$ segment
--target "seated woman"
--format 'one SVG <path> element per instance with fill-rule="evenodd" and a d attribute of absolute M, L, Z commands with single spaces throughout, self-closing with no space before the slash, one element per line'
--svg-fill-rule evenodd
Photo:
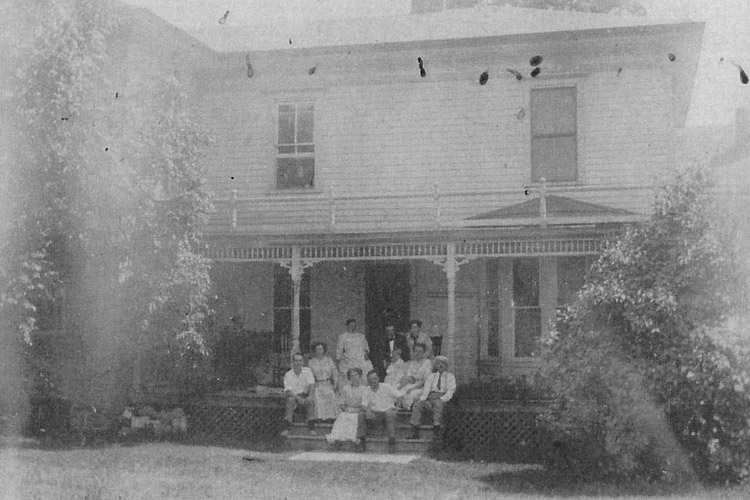
<path fill-rule="evenodd" d="M 391 362 L 386 371 L 384 382 L 396 388 L 398 388 L 402 379 L 406 374 L 407 363 L 402 358 L 402 352 L 400 348 L 395 348 L 392 353 L 391 358 Z"/>
<path fill-rule="evenodd" d="M 347 370 L 347 376 L 349 383 L 342 388 L 339 401 L 341 412 L 334 423 L 331 433 L 327 437 L 328 442 L 340 444 L 345 441 L 351 441 L 355 443 L 359 443 L 362 451 L 364 451 L 364 440 L 366 432 L 365 418 L 363 406 L 363 395 L 365 394 L 366 386 L 362 385 L 362 369 L 355 367 Z"/>
<path fill-rule="evenodd" d="M 315 385 L 313 393 L 313 399 L 315 407 L 314 419 L 318 420 L 328 420 L 332 421 L 337 417 L 339 410 L 336 400 L 334 389 L 337 383 L 338 371 L 334 362 L 327 354 L 327 347 L 325 343 L 321 342 L 315 342 L 312 347 L 313 356 L 308 362 L 308 366 L 311 370 L 315 379 Z"/>
<path fill-rule="evenodd" d="M 413 359 L 407 363 L 405 376 L 401 380 L 397 388 L 404 393 L 402 405 L 404 409 L 410 410 L 414 401 L 420 397 L 425 381 L 432 372 L 432 361 L 425 357 L 426 347 L 423 343 L 416 343 L 413 349 Z"/>

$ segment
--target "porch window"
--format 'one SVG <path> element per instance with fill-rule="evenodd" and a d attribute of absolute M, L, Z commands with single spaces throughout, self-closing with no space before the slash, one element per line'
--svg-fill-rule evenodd
<path fill-rule="evenodd" d="M 297 104 L 282 104 L 278 106 L 278 135 L 276 157 L 276 189 L 305 189 L 314 187 L 315 158 L 314 153 L 314 105 L 310 103 L 299 103 Z"/>
<path fill-rule="evenodd" d="M 499 261 L 496 259 L 492 259 L 487 262 L 487 292 L 488 314 L 488 336 L 487 340 L 488 356 L 497 358 L 500 354 L 499 350 L 501 327 L 501 322 L 499 284 Z"/>
<path fill-rule="evenodd" d="M 557 257 L 557 308 L 559 310 L 575 301 L 577 293 L 583 286 L 586 274 L 592 260 L 592 257 L 577 256 Z"/>
<path fill-rule="evenodd" d="M 515 337 L 514 357 L 532 357 L 537 351 L 537 346 L 541 331 L 541 309 L 539 287 L 539 260 L 535 258 L 515 258 L 512 265 L 513 299 L 512 305 Z"/>
<path fill-rule="evenodd" d="M 293 287 L 290 273 L 287 269 L 279 266 L 274 266 L 273 310 L 274 314 L 274 335 L 278 342 L 285 338 L 289 342 L 291 335 L 293 297 Z M 310 277 L 310 271 L 303 273 L 300 289 L 300 349 L 303 353 L 309 351 L 311 324 Z"/>
<path fill-rule="evenodd" d="M 576 91 L 575 87 L 531 89 L 530 100 L 531 143 L 531 178 L 533 182 L 540 182 L 543 177 L 548 182 L 577 181 L 577 130 Z"/>

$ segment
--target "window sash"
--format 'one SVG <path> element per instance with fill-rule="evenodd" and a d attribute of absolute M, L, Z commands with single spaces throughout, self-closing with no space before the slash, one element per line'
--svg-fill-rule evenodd
<path fill-rule="evenodd" d="M 575 87 L 533 88 L 530 95 L 531 133 L 531 176 L 533 182 L 540 182 L 542 178 L 549 182 L 572 181 L 577 180 L 577 118 L 576 91 Z"/>
<path fill-rule="evenodd" d="M 314 153 L 314 104 L 285 104 L 278 107 L 277 150 L 277 155 L 294 155 L 304 153 Z"/>
<path fill-rule="evenodd" d="M 315 161 L 314 132 L 314 103 L 300 103 L 298 104 L 278 104 L 278 119 L 276 153 L 276 189 L 306 189 L 314 187 Z"/>

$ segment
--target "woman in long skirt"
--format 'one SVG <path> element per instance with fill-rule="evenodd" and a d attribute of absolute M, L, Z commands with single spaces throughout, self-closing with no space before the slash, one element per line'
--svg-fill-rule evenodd
<path fill-rule="evenodd" d="M 364 410 L 362 404 L 363 400 L 363 396 L 367 387 L 361 384 L 362 374 L 362 370 L 357 367 L 348 369 L 347 376 L 349 383 L 342 388 L 340 395 L 340 406 L 342 411 L 334 423 L 331 433 L 327 437 L 328 442 L 338 445 L 342 442 L 349 441 L 360 444 L 360 451 L 364 451 L 366 429 L 364 416 Z"/>
<path fill-rule="evenodd" d="M 336 418 L 339 412 L 334 389 L 337 383 L 338 373 L 335 363 L 327 354 L 327 347 L 325 343 L 321 342 L 316 342 L 312 347 L 313 356 L 308 362 L 308 366 L 313 373 L 316 382 L 313 394 L 313 399 L 315 407 L 315 420 L 332 420 Z"/>

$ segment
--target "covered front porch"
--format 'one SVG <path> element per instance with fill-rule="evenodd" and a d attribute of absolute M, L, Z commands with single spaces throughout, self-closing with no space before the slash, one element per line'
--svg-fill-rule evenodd
<path fill-rule="evenodd" d="M 308 352 L 311 341 L 325 341 L 332 350 L 347 318 L 355 318 L 371 344 L 380 341 L 386 323 L 394 323 L 399 331 L 407 331 L 409 318 L 421 319 L 424 331 L 441 345 L 441 353 L 448 357 L 460 384 L 479 377 L 519 375 L 534 368 L 537 341 L 542 329 L 554 318 L 557 308 L 568 301 L 581 285 L 587 268 L 612 227 L 591 226 L 574 228 L 546 227 L 506 229 L 480 228 L 460 231 L 370 235 L 335 235 L 265 239 L 237 236 L 213 238 L 207 255 L 215 261 L 212 272 L 218 319 L 242 324 L 245 331 L 271 331 L 284 349 L 283 360 L 294 352 Z"/>

